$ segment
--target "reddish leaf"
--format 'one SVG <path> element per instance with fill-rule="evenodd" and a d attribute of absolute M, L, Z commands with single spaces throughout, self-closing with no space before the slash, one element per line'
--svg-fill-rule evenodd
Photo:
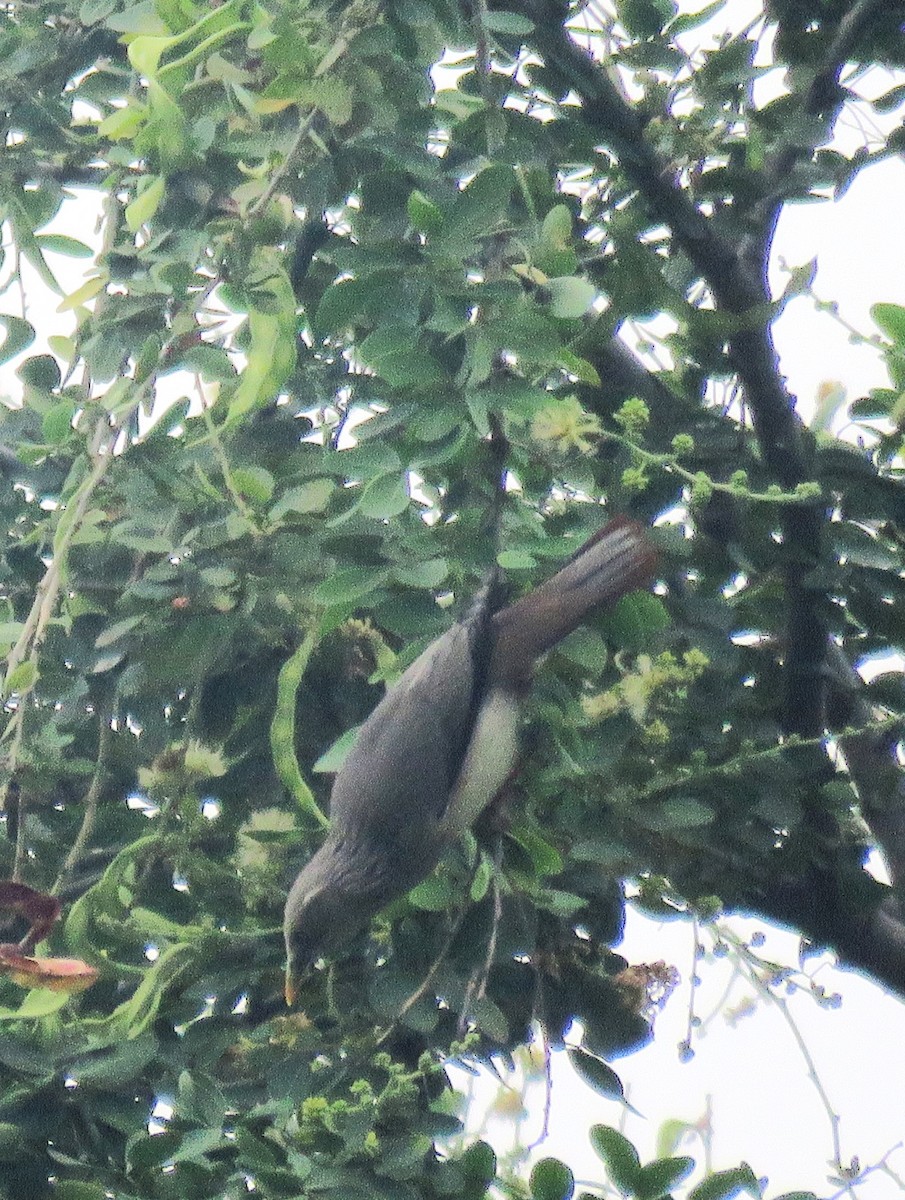
<path fill-rule="evenodd" d="M 65 958 L 41 957 L 32 957 L 22 954 L 16 946 L 0 945 L 0 970 L 19 986 L 26 988 L 43 988 L 58 992 L 79 992 L 93 985 L 99 974 L 98 970 L 82 960 Z"/>

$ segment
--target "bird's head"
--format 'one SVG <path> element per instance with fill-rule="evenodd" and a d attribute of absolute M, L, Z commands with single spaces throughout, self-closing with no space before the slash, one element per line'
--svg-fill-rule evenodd
<path fill-rule="evenodd" d="M 328 840 L 301 871 L 290 890 L 285 909 L 284 930 L 287 959 L 285 992 L 287 1004 L 293 1005 L 299 980 L 321 955 L 340 949 L 364 926 L 380 906 L 380 899 L 374 896 L 366 877 L 360 878 L 342 844 Z"/>

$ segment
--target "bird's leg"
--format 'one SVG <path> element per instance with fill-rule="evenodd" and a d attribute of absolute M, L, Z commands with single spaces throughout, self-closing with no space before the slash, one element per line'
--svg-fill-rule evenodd
<path fill-rule="evenodd" d="M 518 762 L 512 769 L 506 779 L 485 808 L 481 816 L 479 827 L 480 831 L 499 838 L 509 832 L 512 824 L 512 806 L 516 791 L 516 782 L 521 769 Z"/>

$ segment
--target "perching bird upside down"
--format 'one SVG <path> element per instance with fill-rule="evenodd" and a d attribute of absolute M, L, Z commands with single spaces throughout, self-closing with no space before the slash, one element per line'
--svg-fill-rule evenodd
<path fill-rule="evenodd" d="M 491 588 L 480 593 L 464 618 L 439 637 L 414 661 L 366 720 L 331 789 L 329 836 L 295 880 L 286 902 L 284 928 L 287 951 L 286 999 L 291 1005 L 298 977 L 321 953 L 338 947 L 362 928 L 375 913 L 429 875 L 448 843 L 473 823 L 502 787 L 516 761 L 521 698 L 528 692 L 536 660 L 579 626 L 588 613 L 650 581 L 657 557 L 640 524 L 617 517 L 591 537 L 556 575 L 517 602 L 494 612 Z"/>

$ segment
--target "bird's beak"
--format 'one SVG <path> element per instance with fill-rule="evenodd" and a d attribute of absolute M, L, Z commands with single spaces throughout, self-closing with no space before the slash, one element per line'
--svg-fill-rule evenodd
<path fill-rule="evenodd" d="M 284 990 L 285 1004 L 290 1008 L 294 1006 L 297 996 L 297 980 L 296 975 L 291 966 L 287 966 L 285 977 Z"/>

